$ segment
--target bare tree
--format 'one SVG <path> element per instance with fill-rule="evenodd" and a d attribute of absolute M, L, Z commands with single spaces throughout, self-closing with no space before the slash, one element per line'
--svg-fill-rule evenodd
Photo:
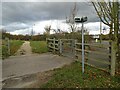
<path fill-rule="evenodd" d="M 50 35 L 51 27 L 51 25 L 47 25 L 43 28 L 45 29 L 45 34 Z"/>
<path fill-rule="evenodd" d="M 117 40 L 117 38 L 119 27 L 119 4 L 118 0 L 109 0 L 109 2 L 108 2 L 104 0 L 101 1 L 103 2 L 97 2 L 97 0 L 96 0 L 93 2 L 92 3 L 99 17 L 102 22 L 110 27 L 110 39 L 113 40 Z M 114 36 L 112 36 L 112 32 L 114 32 Z"/>
<path fill-rule="evenodd" d="M 77 7 L 75 2 L 73 9 L 72 9 L 69 17 L 66 17 L 66 24 L 67 22 L 70 27 L 71 32 L 75 32 L 77 27 L 77 26 L 74 21 L 75 16 L 77 15 L 77 10 L 78 12 Z"/>
<path fill-rule="evenodd" d="M 109 35 L 110 41 L 114 42 L 113 47 L 114 47 L 114 51 L 111 52 L 114 52 L 116 55 L 118 53 L 119 49 L 118 38 L 119 24 L 119 4 L 118 0 L 113 0 L 105 1 L 107 0 L 102 0 L 102 2 L 97 2 L 99 1 L 95 0 L 93 1 L 92 2 L 92 3 L 99 17 L 102 22 L 110 27 L 110 31 Z M 116 61 L 116 56 L 115 59 Z"/>

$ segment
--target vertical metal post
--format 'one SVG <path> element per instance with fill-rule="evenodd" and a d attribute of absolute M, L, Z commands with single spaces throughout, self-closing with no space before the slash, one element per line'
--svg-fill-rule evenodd
<path fill-rule="evenodd" d="M 84 25 L 83 27 L 84 23 L 82 23 L 82 73 L 84 73 Z"/>

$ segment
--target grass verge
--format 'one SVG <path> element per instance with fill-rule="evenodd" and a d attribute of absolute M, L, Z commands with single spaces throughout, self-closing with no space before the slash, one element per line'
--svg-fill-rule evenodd
<path fill-rule="evenodd" d="M 81 70 L 82 66 L 81 63 L 77 62 L 73 62 L 75 63 L 70 64 L 72 65 L 66 66 L 60 69 L 56 69 L 54 72 L 54 74 L 51 79 L 52 80 L 50 80 L 45 84 L 39 87 L 42 88 L 120 88 L 120 76 L 117 76 L 113 77 L 109 75 L 109 74 L 105 72 L 89 66 L 85 65 L 85 72 L 84 74 L 80 73 L 82 72 Z"/>
<path fill-rule="evenodd" d="M 46 41 L 30 41 L 30 44 L 32 48 L 32 52 L 35 53 L 40 53 L 38 54 L 45 53 L 49 50 L 47 50 L 47 45 Z"/>
<path fill-rule="evenodd" d="M 20 47 L 24 42 L 25 41 L 17 40 L 10 40 L 10 53 L 9 55 L 8 48 L 5 41 L 3 39 L 2 44 L 2 58 L 4 59 L 10 56 L 15 54 Z"/>

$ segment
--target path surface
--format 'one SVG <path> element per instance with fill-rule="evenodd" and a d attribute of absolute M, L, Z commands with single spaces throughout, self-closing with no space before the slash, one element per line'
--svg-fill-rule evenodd
<path fill-rule="evenodd" d="M 41 72 L 49 70 L 56 68 L 58 68 L 66 64 L 68 64 L 72 62 L 73 60 L 70 59 L 65 57 L 61 57 L 57 55 L 49 54 L 43 54 L 41 55 L 32 55 L 16 57 L 12 57 L 4 61 L 3 62 L 3 79 L 15 76 L 20 76 L 28 74 L 36 73 L 37 72 Z"/>
<path fill-rule="evenodd" d="M 30 44 L 30 42 L 29 41 L 25 41 L 21 47 L 17 52 L 15 55 L 17 56 L 22 55 L 28 55 L 32 54 L 32 50 Z"/>
<path fill-rule="evenodd" d="M 59 68 L 65 65 L 67 65 L 74 61 L 74 60 L 64 57 L 61 57 L 57 55 L 49 54 L 43 54 L 39 55 L 29 55 L 25 56 L 27 55 L 23 56 L 11 57 L 10 58 L 3 61 L 3 70 L 2 77 L 3 75 L 3 80 L 6 80 L 13 77 L 17 77 L 26 75 L 33 74 L 38 72 L 42 72 L 55 69 L 55 68 Z"/>
<path fill-rule="evenodd" d="M 18 83 L 18 85 L 15 85 L 19 80 L 16 81 L 16 77 L 17 79 L 21 79 L 19 77 L 27 76 L 38 73 L 47 71 L 52 70 L 56 68 L 59 68 L 65 65 L 67 65 L 74 61 L 75 60 L 70 59 L 66 57 L 62 57 L 57 55 L 49 54 L 51 53 L 39 54 L 32 54 L 31 50 L 30 43 L 29 41 L 25 41 L 19 50 L 17 51 L 16 56 L 12 56 L 7 59 L 3 60 L 2 63 L 2 76 L 4 84 L 3 86 L 7 87 L 18 87 L 16 88 L 22 87 L 23 84 L 22 85 L 20 84 L 19 86 L 19 83 L 22 83 L 24 82 L 23 81 Z M 11 83 L 15 83 L 12 86 L 11 85 Z"/>

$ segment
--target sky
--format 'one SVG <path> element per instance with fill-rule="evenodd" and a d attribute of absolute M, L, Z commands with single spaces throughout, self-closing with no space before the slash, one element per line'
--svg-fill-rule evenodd
<path fill-rule="evenodd" d="M 69 16 L 70 14 L 71 9 L 74 7 L 74 2 L 39 2 L 35 2 L 35 0 L 34 1 L 34 2 L 31 0 L 24 0 L 24 2 L 9 2 L 6 0 L 5 1 L 1 3 L 2 11 L 1 9 L 2 15 L 1 13 L 0 17 L 2 17 L 2 24 L 0 23 L 1 24 L 0 27 L 4 29 L 8 32 L 12 34 L 30 34 L 32 29 L 34 30 L 35 34 L 39 34 L 37 33 L 43 34 L 45 30 L 44 29 L 45 26 L 47 25 L 51 25 L 52 29 L 56 29 L 59 28 L 63 30 L 64 31 L 70 31 L 69 28 L 68 24 L 65 23 L 66 16 Z M 77 17 L 87 16 L 88 17 L 88 21 L 87 22 L 86 21 L 84 26 L 86 27 L 91 34 L 99 34 L 99 28 L 100 24 L 98 16 L 97 17 L 94 7 L 90 4 L 92 3 L 86 2 L 77 2 L 77 7 L 78 11 L 77 13 Z M 107 30 L 108 28 L 106 25 L 102 24 L 103 28 L 106 27 Z M 81 25 L 82 24 L 78 25 L 80 27 Z"/>

